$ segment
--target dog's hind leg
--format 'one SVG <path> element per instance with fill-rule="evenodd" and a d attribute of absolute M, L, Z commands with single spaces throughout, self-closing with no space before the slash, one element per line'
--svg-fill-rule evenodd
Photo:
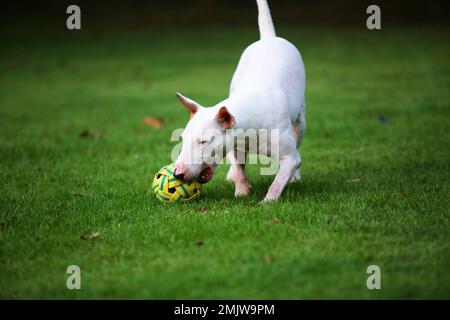
<path fill-rule="evenodd" d="M 306 123 L 304 115 L 304 112 L 301 112 L 299 116 L 296 120 L 293 125 L 293 132 L 296 145 L 297 149 L 301 148 L 300 147 L 304 132 L 306 127 Z M 295 171 L 293 176 L 290 182 L 294 182 L 299 181 L 301 180 L 300 167 L 299 165 L 299 168 Z M 300 152 L 300 150 L 297 151 Z"/>
<path fill-rule="evenodd" d="M 278 199 L 283 191 L 286 185 L 290 180 L 298 169 L 301 162 L 300 155 L 296 149 L 295 142 L 292 136 L 288 135 L 284 140 L 284 145 L 282 148 L 284 154 L 280 154 L 279 161 L 279 169 L 272 184 L 271 185 L 263 201 L 264 202 L 270 201 L 274 201 Z"/>
<path fill-rule="evenodd" d="M 250 192 L 250 188 L 251 188 L 245 173 L 245 152 L 242 154 L 238 154 L 238 151 L 234 150 L 234 151 L 229 152 L 227 156 L 230 162 L 230 168 L 227 175 L 227 180 L 235 183 L 235 196 L 238 197 L 243 196 L 247 196 Z"/>

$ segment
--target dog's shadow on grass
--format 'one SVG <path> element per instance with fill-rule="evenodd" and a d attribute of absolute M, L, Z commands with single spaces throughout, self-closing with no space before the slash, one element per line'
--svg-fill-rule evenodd
<path fill-rule="evenodd" d="M 280 200 L 283 201 L 299 201 L 303 198 L 310 197 L 316 198 L 339 193 L 354 193 L 355 191 L 347 181 L 342 177 L 330 177 L 327 179 L 320 179 L 313 177 L 306 176 L 300 181 L 290 182 L 284 190 Z M 204 196 L 202 198 L 208 201 L 227 203 L 249 204 L 253 205 L 263 200 L 269 188 L 273 181 L 274 176 L 250 176 L 251 192 L 249 196 L 236 198 L 234 195 L 235 188 L 234 183 L 223 180 L 219 183 L 215 182 L 215 185 L 205 188 Z"/>

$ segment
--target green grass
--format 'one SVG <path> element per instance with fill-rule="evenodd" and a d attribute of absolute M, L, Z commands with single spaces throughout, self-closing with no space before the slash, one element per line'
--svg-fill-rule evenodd
<path fill-rule="evenodd" d="M 273 178 L 259 176 L 257 166 L 249 168 L 253 192 L 248 199 L 234 199 L 233 186 L 225 182 L 226 166 L 221 166 L 212 182 L 206 185 L 200 202 L 165 207 L 149 196 L 148 183 L 155 171 L 170 161 L 170 132 L 185 125 L 188 115 L 173 95 L 178 90 L 208 106 L 226 96 L 231 75 L 244 48 L 257 38 L 257 29 L 168 29 L 97 34 L 84 31 L 59 34 L 33 32 L 4 40 L 0 52 L 0 298 L 283 298 L 450 298 L 449 158 L 450 142 L 450 57 L 449 29 L 388 29 L 372 32 L 363 29 L 279 28 L 279 34 L 294 43 L 302 53 L 307 69 L 307 129 L 302 148 L 302 183 L 289 185 L 280 202 L 258 206 Z M 66 289 L 66 267 L 74 263 L 82 267 L 82 291 Z M 372 263 L 381 266 L 382 290 L 366 289 L 366 267 Z M 146 116 L 163 117 L 165 126 L 158 130 L 143 125 L 141 119 Z M 95 240 L 81 240 L 79 235 L 100 232 Z M 91 133 L 83 139 L 80 135 L 85 129 Z"/>

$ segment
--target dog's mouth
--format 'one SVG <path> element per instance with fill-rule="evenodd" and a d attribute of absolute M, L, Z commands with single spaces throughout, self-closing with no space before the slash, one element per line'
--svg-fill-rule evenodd
<path fill-rule="evenodd" d="M 197 180 L 199 183 L 204 184 L 210 181 L 212 178 L 214 174 L 213 168 L 209 166 L 203 170 L 200 174 L 198 179 Z"/>

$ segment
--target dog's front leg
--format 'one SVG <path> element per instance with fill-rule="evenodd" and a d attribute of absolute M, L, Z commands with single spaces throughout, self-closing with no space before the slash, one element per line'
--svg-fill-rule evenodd
<path fill-rule="evenodd" d="M 239 151 L 234 150 L 227 155 L 231 165 L 229 171 L 227 175 L 227 180 L 235 182 L 235 196 L 238 197 L 247 196 L 250 192 L 250 185 L 248 181 L 247 177 L 245 173 L 245 157 L 246 159 L 245 150 L 243 153 L 239 153 Z"/>
<path fill-rule="evenodd" d="M 300 156 L 298 152 L 286 155 L 280 158 L 279 163 L 279 169 L 277 173 L 273 182 L 269 188 L 267 194 L 262 202 L 274 201 L 278 199 L 283 191 L 285 187 L 292 177 L 300 165 Z"/>

